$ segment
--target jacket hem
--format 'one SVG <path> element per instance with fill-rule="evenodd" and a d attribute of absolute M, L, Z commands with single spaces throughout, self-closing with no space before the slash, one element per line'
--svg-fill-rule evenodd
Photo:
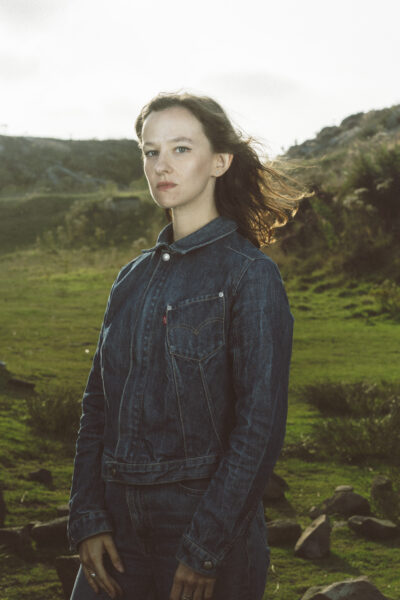
<path fill-rule="evenodd" d="M 103 454 L 101 475 L 104 481 L 111 481 L 132 484 L 147 484 L 170 483 L 186 479 L 193 479 L 211 477 L 214 473 L 221 459 L 221 455 L 210 455 L 199 457 L 167 461 L 163 461 L 155 463 L 133 463 L 125 462 L 120 459 L 104 455 Z"/>

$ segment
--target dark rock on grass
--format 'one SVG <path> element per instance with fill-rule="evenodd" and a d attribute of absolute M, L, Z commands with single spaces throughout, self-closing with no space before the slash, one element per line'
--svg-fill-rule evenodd
<path fill-rule="evenodd" d="M 324 500 L 319 507 L 313 507 L 310 511 L 310 516 L 314 517 L 324 514 L 339 514 L 346 517 L 356 514 L 363 515 L 370 515 L 371 513 L 370 505 L 367 499 L 351 490 L 339 491 L 337 490 L 343 486 L 339 486 L 331 497 Z"/>
<path fill-rule="evenodd" d="M 7 384 L 9 386 L 11 386 L 18 389 L 23 389 L 33 391 L 35 387 L 34 383 L 23 380 L 13 377 L 12 377 L 8 379 Z"/>
<path fill-rule="evenodd" d="M 294 550 L 295 557 L 296 556 L 309 559 L 315 559 L 322 558 L 330 554 L 330 538 L 331 526 L 327 515 L 321 515 L 309 526 L 305 529 L 296 543 Z"/>
<path fill-rule="evenodd" d="M 267 522 L 268 545 L 275 546 L 291 543 L 295 543 L 299 538 L 302 532 L 301 526 L 294 520 L 290 519 L 279 519 Z"/>
<path fill-rule="evenodd" d="M 50 471 L 46 469 L 42 468 L 36 471 L 28 473 L 28 479 L 34 481 L 41 483 L 49 487 L 53 487 L 53 479 L 51 471 Z"/>
<path fill-rule="evenodd" d="M 68 548 L 67 529 L 68 516 L 64 516 L 46 522 L 42 522 L 35 524 L 30 533 L 32 539 L 36 542 L 38 546 L 43 547 L 57 545 L 62 545 Z"/>
<path fill-rule="evenodd" d="M 0 484 L 0 527 L 4 527 L 5 518 L 6 513 L 7 515 L 7 510 L 3 495 L 3 490 Z"/>
<path fill-rule="evenodd" d="M 378 540 L 391 539 L 400 535 L 400 528 L 393 522 L 389 520 L 376 518 L 369 516 L 357 515 L 353 515 L 347 521 L 350 528 L 357 533 L 371 540 Z"/>
<path fill-rule="evenodd" d="M 362 576 L 358 578 L 340 581 L 324 586 L 314 586 L 308 589 L 300 600 L 388 600 L 385 596 L 370 582 L 366 576 Z"/>
<path fill-rule="evenodd" d="M 376 500 L 380 498 L 382 495 L 386 495 L 387 493 L 391 493 L 393 490 L 392 486 L 392 482 L 389 477 L 379 474 L 374 477 L 371 486 L 371 497 Z"/>
<path fill-rule="evenodd" d="M 289 487 L 286 481 L 280 476 L 273 472 L 269 479 L 264 491 L 263 498 L 264 502 L 271 500 L 278 500 L 284 498 L 285 490 Z"/>
<path fill-rule="evenodd" d="M 31 527 L 29 526 L 4 528 L 0 529 L 0 546 L 4 546 L 13 550 L 18 553 L 31 546 L 31 541 L 29 533 Z"/>
<path fill-rule="evenodd" d="M 340 485 L 336 487 L 334 492 L 336 493 L 345 492 L 353 492 L 354 490 L 353 486 L 346 484 L 342 485 Z"/>
<path fill-rule="evenodd" d="M 56 507 L 56 510 L 59 517 L 66 516 L 70 515 L 69 514 L 69 505 L 67 502 L 66 504 L 62 504 Z"/>
<path fill-rule="evenodd" d="M 56 557 L 55 561 L 55 565 L 58 576 L 61 582 L 64 594 L 65 599 L 68 600 L 70 598 L 77 573 L 79 569 L 80 563 L 79 555 L 64 555 Z"/>

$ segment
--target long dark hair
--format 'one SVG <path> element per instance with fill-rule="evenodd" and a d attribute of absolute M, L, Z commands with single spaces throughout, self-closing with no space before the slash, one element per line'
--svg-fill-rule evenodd
<path fill-rule="evenodd" d="M 142 130 L 144 121 L 152 111 L 158 111 L 175 106 L 180 106 L 189 110 L 201 123 L 214 153 L 230 153 L 234 155 L 230 167 L 222 176 L 216 178 L 215 191 L 215 202 L 218 213 L 237 221 L 239 232 L 246 237 L 257 247 L 267 246 L 275 241 L 274 229 L 283 226 L 297 211 L 300 200 L 313 194 L 307 193 L 300 183 L 285 173 L 283 168 L 276 168 L 273 161 L 262 162 L 253 146 L 260 143 L 254 138 L 245 136 L 239 129 L 235 129 L 223 108 L 212 97 L 195 95 L 188 93 L 171 93 L 161 92 L 143 107 L 135 122 L 135 127 L 140 147 L 142 147 Z M 167 208 L 165 211 L 168 222 L 172 221 L 171 208 Z"/>

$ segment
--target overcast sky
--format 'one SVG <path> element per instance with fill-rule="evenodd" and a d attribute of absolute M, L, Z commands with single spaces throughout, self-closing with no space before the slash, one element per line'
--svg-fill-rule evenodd
<path fill-rule="evenodd" d="M 184 91 L 213 96 L 226 109 L 234 124 L 261 141 L 271 157 L 295 143 L 311 138 L 324 126 L 339 125 L 342 119 L 353 113 L 400 104 L 400 4 L 399 0 L 273 0 L 198 0 L 81 0 L 0 0 L 0 134 L 80 139 L 135 138 L 134 121 L 142 106 L 159 92 Z"/>

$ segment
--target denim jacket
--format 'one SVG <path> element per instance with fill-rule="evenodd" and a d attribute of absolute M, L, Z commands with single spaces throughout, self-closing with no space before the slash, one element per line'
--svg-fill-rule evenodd
<path fill-rule="evenodd" d="M 113 528 L 104 500 L 104 481 L 147 485 L 211 477 L 209 486 L 199 501 L 190 524 L 182 536 L 176 558 L 200 573 L 213 577 L 238 537 L 244 534 L 262 499 L 263 493 L 283 445 L 287 415 L 288 384 L 294 320 L 278 268 L 273 261 L 239 232 L 236 221 L 220 215 L 185 237 L 173 242 L 172 223 L 168 223 L 159 233 L 155 246 L 144 250 L 120 271 L 111 289 L 97 345 L 82 402 L 82 413 L 77 441 L 71 490 L 68 534 L 71 550 L 76 550 L 80 541 L 101 532 L 112 532 Z"/>

